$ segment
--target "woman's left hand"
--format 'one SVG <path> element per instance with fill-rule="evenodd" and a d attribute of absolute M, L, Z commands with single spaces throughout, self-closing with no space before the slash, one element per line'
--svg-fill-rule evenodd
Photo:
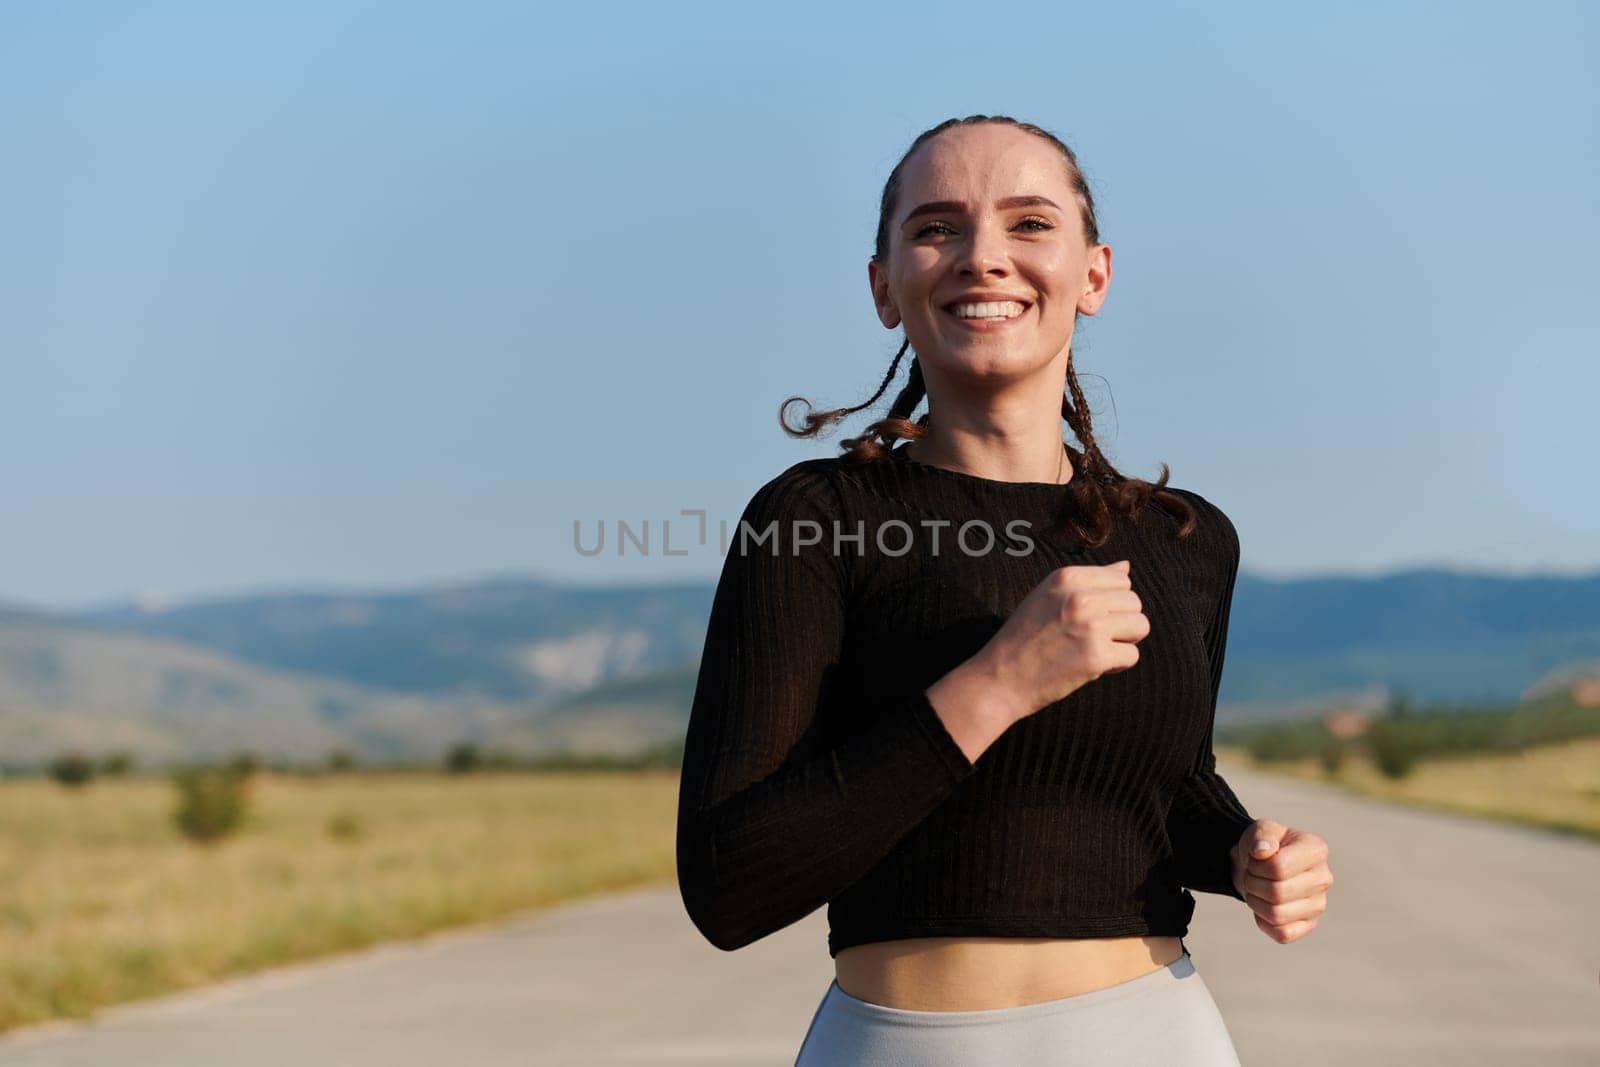
<path fill-rule="evenodd" d="M 1284 945 L 1307 935 L 1327 908 L 1326 890 L 1334 883 L 1328 863 L 1329 848 L 1324 839 L 1313 833 L 1294 829 L 1269 819 L 1258 819 L 1245 831 L 1231 851 L 1234 883 L 1253 911 L 1256 925 L 1276 942 Z"/>

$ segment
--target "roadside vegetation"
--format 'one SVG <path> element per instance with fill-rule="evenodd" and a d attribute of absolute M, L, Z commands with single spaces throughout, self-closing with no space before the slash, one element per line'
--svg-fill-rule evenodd
<path fill-rule="evenodd" d="M 1336 737 L 1322 720 L 1290 724 L 1241 726 L 1217 730 L 1219 760 L 1303 778 L 1325 780 L 1359 793 L 1405 803 L 1511 821 L 1600 840 L 1600 711 L 1558 698 L 1512 707 L 1455 705 L 1415 707 L 1402 697 L 1371 718 L 1358 736 Z"/>

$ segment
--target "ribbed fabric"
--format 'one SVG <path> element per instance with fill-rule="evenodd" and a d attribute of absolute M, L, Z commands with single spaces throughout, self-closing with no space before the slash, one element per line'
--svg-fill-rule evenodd
<path fill-rule="evenodd" d="M 888 459 L 858 465 L 830 457 L 799 462 L 758 489 L 729 536 L 722 574 L 714 595 L 686 738 L 676 830 L 679 885 L 689 918 L 716 947 L 736 950 L 828 905 L 829 952 L 867 942 L 925 936 L 1077 937 L 1187 934 L 1195 890 L 1234 896 L 1228 852 L 1253 819 L 1215 768 L 1212 734 L 1240 548 L 1234 527 L 1222 511 L 1193 491 L 1177 489 L 1197 510 L 1199 528 L 1180 542 L 1175 518 L 1154 503 L 1097 550 L 1076 547 L 1057 524 L 1077 507 L 1062 485 L 992 481 L 912 461 L 901 448 Z M 1124 560 L 1152 627 L 1133 669 L 1104 676 L 1015 724 L 971 762 L 925 695 L 927 687 L 981 649 L 1023 598 L 1056 567 Z"/>

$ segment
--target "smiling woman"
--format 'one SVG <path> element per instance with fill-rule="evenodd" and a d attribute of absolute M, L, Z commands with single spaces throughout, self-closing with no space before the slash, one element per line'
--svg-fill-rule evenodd
<path fill-rule="evenodd" d="M 868 281 L 881 324 L 906 336 L 878 392 L 862 406 L 807 415 L 802 437 L 877 401 L 913 348 L 909 377 L 887 414 L 831 458 L 800 461 L 762 486 L 747 505 L 713 600 L 685 745 L 678 813 L 677 872 L 688 916 L 715 946 L 736 950 L 827 905 L 835 978 L 821 998 L 799 1052 L 799 1065 L 1043 1063 L 1237 1065 L 1227 1028 L 1183 941 L 1199 890 L 1247 902 L 1261 931 L 1285 944 L 1314 928 L 1331 880 L 1322 839 L 1251 815 L 1216 770 L 1212 734 L 1240 544 L 1228 515 L 1196 491 L 1122 476 L 1101 453 L 1071 365 L 1075 321 L 1103 306 L 1111 277 L 1111 249 L 1099 241 L 1092 200 L 1074 156 L 1054 135 L 1012 119 L 978 115 L 941 124 L 919 136 L 886 181 Z M 881 529 L 949 526 L 945 548 L 885 551 Z M 1032 535 L 1004 541 L 964 537 L 974 525 Z M 1063 419 L 1082 446 L 1062 440 Z"/>
<path fill-rule="evenodd" d="M 1155 500 L 1187 522 L 1192 514 L 1181 494 L 1166 492 L 1167 469 L 1155 483 L 1123 476 L 1100 451 L 1070 351 L 1078 317 L 1098 313 L 1110 285 L 1112 250 L 1100 241 L 1093 196 L 1071 148 L 1041 127 L 1000 116 L 975 116 L 943 122 L 918 135 L 885 184 L 868 276 L 879 317 L 886 328 L 904 327 L 904 340 L 877 391 L 861 405 L 805 414 L 802 428 L 790 428 L 783 415 L 800 397 L 786 399 L 779 416 L 782 427 L 794 436 L 812 437 L 830 424 L 876 403 L 897 375 L 907 350 L 914 350 L 907 382 L 884 417 L 842 444 L 850 461 L 879 460 L 897 439 L 919 443 L 906 453 L 940 465 L 969 468 L 987 452 L 995 475 L 1004 478 L 1057 466 L 1059 434 L 1036 425 L 1063 418 L 1083 447 L 1064 446 L 1080 476 L 1065 485 L 1083 517 L 1079 531 L 1087 543 L 1104 543 L 1116 515 L 1132 517 Z M 984 415 L 969 419 L 967 405 L 946 403 L 937 440 L 926 440 L 933 409 L 913 423 L 911 413 L 928 392 L 950 396 L 999 389 L 1025 400 L 1030 417 L 998 450 L 991 446 L 995 428 Z"/>

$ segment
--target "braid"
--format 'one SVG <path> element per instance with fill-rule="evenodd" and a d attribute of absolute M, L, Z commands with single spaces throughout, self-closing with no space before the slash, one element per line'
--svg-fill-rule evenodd
<path fill-rule="evenodd" d="M 890 408 L 890 416 L 908 419 L 918 403 L 925 397 L 926 392 L 919 360 L 914 355 L 910 367 L 907 385 L 902 390 Z"/>
<path fill-rule="evenodd" d="M 860 405 L 816 412 L 811 410 L 810 402 L 799 396 L 792 396 L 784 400 L 780 406 L 779 417 L 780 426 L 792 436 L 807 437 L 815 436 L 825 426 L 872 405 L 881 397 L 896 374 L 902 358 L 909 347 L 909 338 L 901 345 L 880 385 L 871 397 Z M 795 403 L 805 404 L 809 411 L 803 416 L 804 426 L 798 429 L 791 427 L 786 420 L 786 414 L 790 405 Z M 896 403 L 897 409 L 906 392 L 902 392 Z M 920 374 L 914 373 L 914 378 L 920 382 Z"/>
<path fill-rule="evenodd" d="M 1064 395 L 1062 402 L 1062 415 L 1085 449 L 1079 456 L 1083 469 L 1096 481 L 1107 483 L 1119 476 L 1101 451 L 1094 436 L 1092 423 L 1087 404 L 1074 372 L 1074 361 L 1070 353 L 1065 379 L 1071 398 Z"/>
<path fill-rule="evenodd" d="M 870 424 L 860 436 L 841 440 L 840 444 L 853 462 L 880 458 L 900 439 L 914 440 L 924 436 L 928 415 L 914 422 L 909 417 L 927 393 L 919 361 L 913 356 L 910 365 L 908 381 L 896 396 L 887 416 Z M 901 362 L 909 348 L 908 338 L 900 346 L 881 384 L 871 398 L 859 405 L 804 414 L 804 427 L 798 429 L 790 427 L 783 416 L 789 405 L 796 402 L 810 404 L 804 398 L 796 396 L 786 399 L 780 407 L 779 420 L 784 430 L 793 436 L 813 437 L 825 426 L 872 405 L 882 396 L 895 377 Z"/>

